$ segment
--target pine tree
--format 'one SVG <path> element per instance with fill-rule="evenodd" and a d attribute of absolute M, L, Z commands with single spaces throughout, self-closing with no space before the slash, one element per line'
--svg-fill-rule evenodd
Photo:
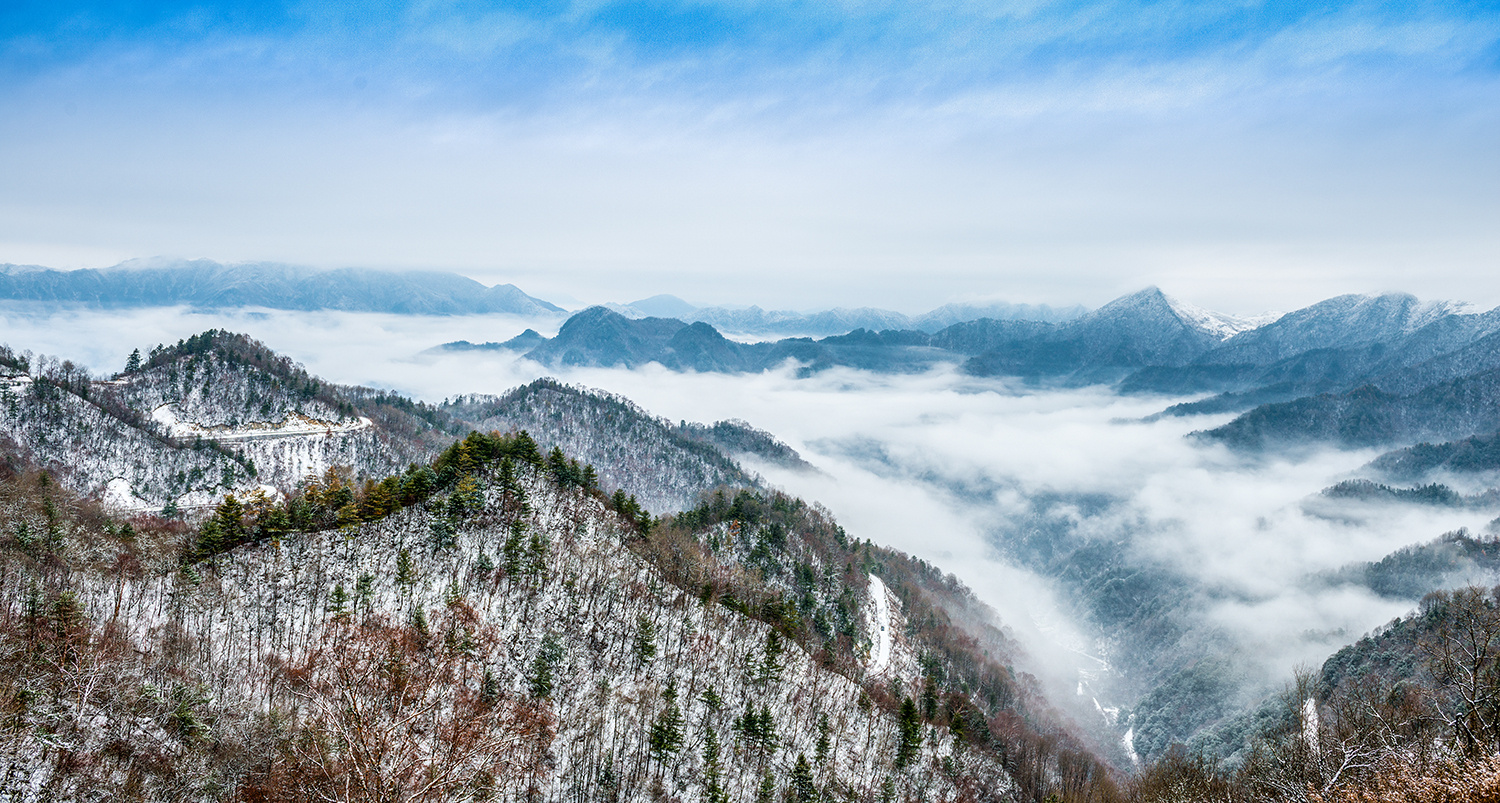
<path fill-rule="evenodd" d="M 827 760 L 831 747 L 831 727 L 827 713 L 822 713 L 817 724 L 818 736 L 815 747 L 815 754 L 817 762 L 821 764 Z"/>
<path fill-rule="evenodd" d="M 653 621 L 647 617 L 643 615 L 637 617 L 637 630 L 633 642 L 633 647 L 637 665 L 642 666 L 651 662 L 657 654 L 656 635 L 656 627 Z"/>
<path fill-rule="evenodd" d="M 435 518 L 430 524 L 431 541 L 434 552 L 442 552 L 453 548 L 457 543 L 456 528 L 450 520 L 443 518 Z"/>
<path fill-rule="evenodd" d="M 414 633 L 424 641 L 430 637 L 430 631 L 429 624 L 424 609 L 419 606 L 413 608 L 409 615 L 408 623 Z"/>
<path fill-rule="evenodd" d="M 811 768 L 804 754 L 799 753 L 791 775 L 790 783 L 791 799 L 794 803 L 815 803 L 818 795 L 812 775 Z"/>
<path fill-rule="evenodd" d="M 348 596 L 341 582 L 335 585 L 330 597 L 329 606 L 329 613 L 336 619 L 345 617 L 348 613 L 347 606 Z"/>
<path fill-rule="evenodd" d="M 356 605 L 364 604 L 368 605 L 373 596 L 373 588 L 374 576 L 368 573 L 363 573 L 357 578 L 355 590 Z"/>
<path fill-rule="evenodd" d="M 764 684 L 773 683 L 779 679 L 781 668 L 781 656 L 784 650 L 784 642 L 780 634 L 774 627 L 768 631 L 762 658 L 758 667 L 757 680 Z"/>
<path fill-rule="evenodd" d="M 648 743 L 652 756 L 659 761 L 664 761 L 681 749 L 684 737 L 683 732 L 684 719 L 680 709 L 676 703 L 676 695 L 675 684 L 669 683 L 663 695 L 666 705 L 649 730 Z"/>
<path fill-rule="evenodd" d="M 538 654 L 532 665 L 528 680 L 531 695 L 540 699 L 550 697 L 553 690 L 555 668 L 562 656 L 562 646 L 555 635 L 549 634 L 542 639 Z"/>
<path fill-rule="evenodd" d="M 905 768 L 916 755 L 921 743 L 921 720 L 916 705 L 909 696 L 903 700 L 898 717 L 898 745 L 895 765 L 897 769 Z"/>
<path fill-rule="evenodd" d="M 523 522 L 517 521 L 511 524 L 509 534 L 502 547 L 503 557 L 503 566 L 507 576 L 514 576 L 520 573 L 525 555 L 525 544 L 524 535 L 527 527 Z"/>
<path fill-rule="evenodd" d="M 415 580 L 415 571 L 409 550 L 403 548 L 398 554 L 396 564 L 396 575 L 395 579 L 398 585 L 411 585 Z"/>
<path fill-rule="evenodd" d="M 499 700 L 500 694 L 499 682 L 489 668 L 486 668 L 483 675 L 479 697 L 481 704 L 488 707 L 493 705 Z"/>
<path fill-rule="evenodd" d="M 124 373 L 129 374 L 134 373 L 140 370 L 142 362 L 140 350 L 138 348 L 133 350 L 127 359 Z"/>
<path fill-rule="evenodd" d="M 727 803 L 728 799 L 727 791 L 722 787 L 721 780 L 720 749 L 716 735 L 710 726 L 705 733 L 703 752 L 703 803 Z"/>
<path fill-rule="evenodd" d="M 776 793 L 776 787 L 775 782 L 770 770 L 768 768 L 764 773 L 755 798 L 755 803 L 775 803 Z"/>

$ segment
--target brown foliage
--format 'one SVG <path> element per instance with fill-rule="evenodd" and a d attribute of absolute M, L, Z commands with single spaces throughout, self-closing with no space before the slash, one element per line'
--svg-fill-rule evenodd
<path fill-rule="evenodd" d="M 1493 756 L 1478 762 L 1467 762 L 1456 757 L 1424 762 L 1413 761 L 1403 757 L 1388 761 L 1356 788 L 1345 788 L 1326 794 L 1310 793 L 1309 798 L 1316 803 L 1500 803 L 1500 756 Z"/>
<path fill-rule="evenodd" d="M 440 801 L 486 792 L 504 800 L 538 774 L 556 728 L 544 703 L 504 696 L 488 701 L 480 695 L 482 667 L 465 652 L 445 649 L 407 628 L 338 622 L 331 624 L 324 647 L 282 671 L 281 679 L 299 707 L 277 755 L 250 774 L 238 797 L 245 801 Z"/>

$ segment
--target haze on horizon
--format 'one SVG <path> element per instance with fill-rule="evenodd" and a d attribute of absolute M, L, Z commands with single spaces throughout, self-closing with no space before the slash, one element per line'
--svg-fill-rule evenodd
<path fill-rule="evenodd" d="M 570 305 L 674 294 L 693 302 L 801 309 L 869 305 L 914 312 L 973 298 L 1095 306 L 1151 283 L 1201 306 L 1242 314 L 1296 308 L 1339 293 L 1394 291 L 1500 305 L 1500 144 L 1500 11 L 1485 3 L 1251 3 L 761 4 L 710 3 L 390 4 L 374 9 L 323 4 L 156 3 L 120 11 L 111 4 L 17 2 L 0 11 L 0 157 L 0 261 L 91 268 L 154 255 L 306 265 L 449 269 Z"/>

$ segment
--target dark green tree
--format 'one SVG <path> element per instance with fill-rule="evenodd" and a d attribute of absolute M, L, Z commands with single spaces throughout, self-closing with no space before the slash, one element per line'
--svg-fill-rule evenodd
<path fill-rule="evenodd" d="M 793 803 L 815 803 L 818 797 L 810 766 L 804 754 L 799 753 L 791 775 L 790 784 L 790 798 Z"/>
<path fill-rule="evenodd" d="M 895 766 L 899 769 L 905 768 L 917 754 L 921 744 L 921 719 L 916 705 L 910 697 L 905 697 L 898 715 L 898 742 Z"/>
<path fill-rule="evenodd" d="M 127 359 L 125 367 L 125 373 L 129 374 L 134 373 L 140 370 L 142 362 L 142 357 L 138 348 L 133 350 Z"/>
<path fill-rule="evenodd" d="M 344 618 L 348 613 L 347 605 L 348 601 L 348 596 L 342 584 L 338 582 L 331 593 L 329 603 L 329 612 L 335 618 Z"/>
<path fill-rule="evenodd" d="M 657 654 L 656 635 L 656 625 L 649 617 L 642 615 L 637 617 L 637 629 L 633 641 L 633 648 L 637 665 L 643 666 L 651 662 Z"/>
<path fill-rule="evenodd" d="M 398 554 L 396 564 L 396 573 L 395 580 L 400 585 L 410 585 L 415 582 L 415 571 L 409 550 L 403 548 Z"/>
<path fill-rule="evenodd" d="M 722 770 L 720 762 L 720 747 L 715 733 L 711 726 L 706 729 L 703 750 L 703 803 L 728 803 L 728 794 L 722 784 Z"/>
<path fill-rule="evenodd" d="M 762 683 L 773 683 L 779 679 L 782 668 L 781 657 L 784 651 L 784 641 L 780 634 L 775 628 L 771 628 L 767 633 L 762 657 L 757 668 L 757 680 Z"/>
<path fill-rule="evenodd" d="M 663 694 L 665 707 L 650 727 L 648 741 L 651 755 L 659 761 L 664 761 L 681 749 L 684 737 L 683 732 L 684 719 L 680 709 L 676 703 L 676 695 L 675 684 L 669 683 Z"/>
<path fill-rule="evenodd" d="M 532 696 L 540 699 L 550 697 L 554 687 L 554 674 L 556 666 L 562 656 L 562 646 L 555 635 L 547 634 L 542 641 L 537 655 L 528 674 L 528 685 Z"/>
<path fill-rule="evenodd" d="M 755 798 L 755 803 L 775 803 L 776 793 L 776 786 L 775 781 L 769 768 L 764 773 Z"/>

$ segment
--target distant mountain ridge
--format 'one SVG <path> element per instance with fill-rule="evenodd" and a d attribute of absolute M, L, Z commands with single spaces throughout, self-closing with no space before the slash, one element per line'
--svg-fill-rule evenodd
<path fill-rule="evenodd" d="M 762 371 L 793 363 L 804 375 L 838 366 L 881 372 L 914 372 L 949 363 L 972 375 L 1018 377 L 1030 382 L 1074 386 L 1105 383 L 1124 393 L 1217 394 L 1162 411 L 1171 416 L 1244 412 L 1239 419 L 1202 435 L 1241 449 L 1327 442 L 1347 447 L 1398 446 L 1487 435 L 1500 429 L 1500 310 L 1477 312 L 1455 302 L 1423 302 L 1408 294 L 1344 295 L 1284 315 L 1245 319 L 1200 309 L 1150 287 L 1066 322 L 987 318 L 951 324 L 932 333 L 914 329 L 861 329 L 817 339 L 802 337 L 751 343 L 731 341 L 707 322 L 664 317 L 633 318 L 597 306 L 573 315 L 552 339 L 530 330 L 505 343 L 449 343 L 446 350 L 507 349 L 549 366 L 638 367 L 654 361 L 672 370 L 733 373 Z M 678 300 L 660 296 L 640 303 L 653 308 L 672 309 Z"/>
<path fill-rule="evenodd" d="M 503 313 L 534 315 L 563 313 L 563 308 L 528 295 L 510 283 L 490 287 L 458 274 L 434 271 L 385 271 L 357 268 L 318 270 L 272 263 L 223 264 L 208 260 L 135 260 L 108 268 L 60 271 L 34 266 L 0 265 L 0 299 L 66 303 L 112 308 L 188 305 L 211 308 L 260 307 L 293 310 L 331 310 L 432 315 Z"/>
<path fill-rule="evenodd" d="M 987 318 L 954 323 L 931 333 L 915 329 L 857 329 L 819 339 L 800 337 L 753 343 L 732 342 L 708 322 L 659 317 L 632 318 L 614 309 L 593 306 L 570 317 L 552 339 L 530 330 L 504 343 L 475 344 L 462 341 L 443 345 L 448 350 L 505 349 L 524 353 L 528 358 L 550 366 L 638 367 L 655 361 L 670 369 L 735 373 L 764 371 L 793 360 L 809 372 L 839 366 L 889 372 L 919 371 L 944 362 L 963 364 L 964 371 L 977 375 L 1011 375 L 1078 382 L 1113 381 L 1143 367 L 1182 364 L 1219 345 L 1231 333 L 1254 325 L 1239 319 L 1194 308 L 1176 301 L 1153 287 L 1117 300 L 1100 309 L 1060 324 L 1033 320 Z"/>
<path fill-rule="evenodd" d="M 1062 323 L 1083 316 L 1088 310 L 1078 305 L 1062 307 L 1002 302 L 950 303 L 918 316 L 873 307 L 837 308 L 814 312 L 783 310 L 765 310 L 758 306 L 742 307 L 697 307 L 675 296 L 663 294 L 625 304 L 602 305 L 628 318 L 637 319 L 652 317 L 674 318 L 687 323 L 704 322 L 721 332 L 739 336 L 822 337 L 845 334 L 860 329 L 875 331 L 894 330 L 912 330 L 933 334 L 953 324 L 983 319 L 1036 321 Z"/>

